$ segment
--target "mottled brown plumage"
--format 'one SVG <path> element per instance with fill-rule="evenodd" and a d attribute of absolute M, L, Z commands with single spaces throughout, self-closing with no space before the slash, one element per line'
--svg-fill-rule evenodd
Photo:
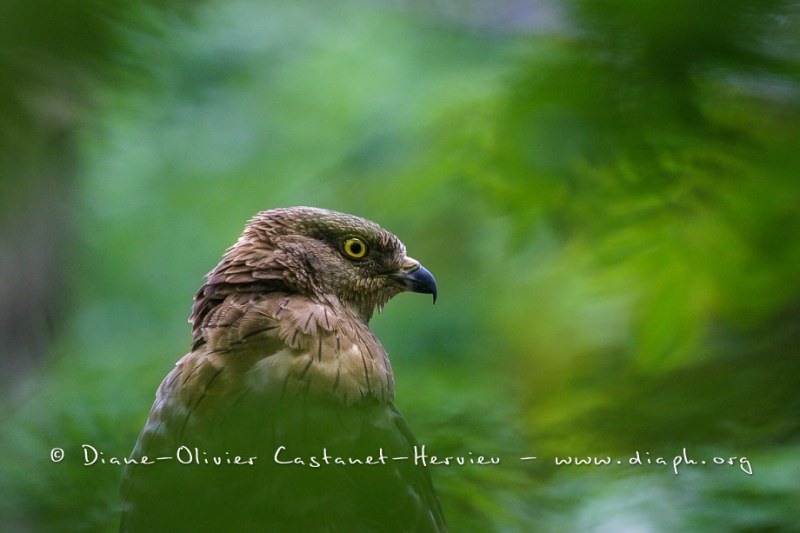
<path fill-rule="evenodd" d="M 190 320 L 193 327 L 192 351 L 181 359 L 159 387 L 152 410 L 131 457 L 175 457 L 181 445 L 194 452 L 200 464 L 182 464 L 175 460 L 154 460 L 154 464 L 128 466 L 122 488 L 123 531 L 165 530 L 290 531 L 445 531 L 444 520 L 427 470 L 413 463 L 415 439 L 394 405 L 394 379 L 386 352 L 367 324 L 374 311 L 403 290 L 436 294 L 434 278 L 418 262 L 406 256 L 403 244 L 392 234 L 370 221 L 336 212 L 312 208 L 298 207 L 261 212 L 249 222 L 239 240 L 229 249 L 196 296 Z M 334 457 L 362 459 L 385 455 L 384 464 L 309 467 L 310 457 L 321 458 L 325 452 Z M 281 461 L 301 457 L 307 466 L 278 464 L 274 458 L 281 446 Z M 237 455 L 255 464 L 225 464 Z M 224 464 L 214 465 L 214 456 Z"/>

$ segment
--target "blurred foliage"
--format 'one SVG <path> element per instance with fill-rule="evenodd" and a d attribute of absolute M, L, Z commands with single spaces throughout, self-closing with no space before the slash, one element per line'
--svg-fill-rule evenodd
<path fill-rule="evenodd" d="M 439 455 L 485 454 L 504 458 L 500 466 L 435 467 L 434 477 L 452 531 L 799 531 L 800 357 L 800 150 L 800 6 L 787 0 L 716 2 L 564 2 L 557 24 L 528 17 L 541 3 L 464 1 L 458 13 L 402 2 L 320 2 L 199 1 L 190 10 L 126 2 L 114 13 L 94 2 L 67 17 L 80 30 L 65 34 L 66 17 L 15 16 L 16 31 L 3 34 L 4 53 L 42 79 L 77 66 L 87 73 L 71 101 L 67 152 L 77 162 L 66 210 L 74 234 L 59 265 L 70 297 L 45 367 L 16 384 L 21 392 L 5 400 L 0 455 L 0 523 L 19 530 L 114 530 L 118 466 L 81 466 L 79 446 L 88 442 L 112 455 L 127 455 L 146 416 L 156 385 L 189 346 L 188 311 L 193 293 L 250 216 L 263 208 L 307 204 L 360 214 L 396 232 L 439 280 L 441 298 L 433 310 L 425 299 L 402 295 L 372 322 L 392 358 L 398 383 L 398 403 L 420 440 Z M 556 467 L 554 456 L 676 456 L 685 446 L 692 457 L 749 457 L 755 473 L 750 477 L 734 466 L 687 466 L 676 476 L 664 466 Z M 32 150 L 46 137 L 42 129 L 22 127 L 43 105 L 31 103 L 27 114 L 4 96 L 2 136 Z M 59 96 L 60 83 L 44 83 L 31 93 L 25 76 L 1 82 L 2 95 Z M 65 52 L 39 64 L 18 51 L 60 48 Z M 27 186 L 5 178 L 3 208 Z M 3 176 L 12 176 L 16 158 L 5 151 Z M 33 165 L 51 155 L 44 149 L 24 154 Z M 64 447 L 68 458 L 54 465 L 48 451 Z"/>

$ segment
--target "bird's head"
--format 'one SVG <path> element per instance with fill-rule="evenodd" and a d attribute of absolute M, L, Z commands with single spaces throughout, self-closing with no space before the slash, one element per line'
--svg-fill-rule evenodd
<path fill-rule="evenodd" d="M 369 320 L 375 309 L 380 308 L 392 297 L 404 291 L 432 294 L 435 302 L 437 289 L 434 277 L 419 262 L 406 255 L 405 247 L 396 236 L 369 220 L 333 211 L 307 207 L 292 207 L 261 212 L 249 222 L 237 243 L 228 250 L 220 263 L 209 275 L 207 288 L 216 284 L 235 285 L 237 291 L 284 291 L 303 295 L 321 301 L 334 299 L 349 307 L 365 320 Z"/>

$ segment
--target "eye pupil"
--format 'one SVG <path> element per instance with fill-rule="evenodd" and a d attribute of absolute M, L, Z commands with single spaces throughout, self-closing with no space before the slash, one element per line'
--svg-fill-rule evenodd
<path fill-rule="evenodd" d="M 356 255 L 360 254 L 361 250 L 361 246 L 360 244 L 356 242 L 351 244 L 351 252 L 355 255 Z"/>

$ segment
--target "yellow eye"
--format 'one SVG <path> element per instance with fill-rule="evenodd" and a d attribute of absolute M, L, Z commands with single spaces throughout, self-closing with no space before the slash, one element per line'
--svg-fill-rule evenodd
<path fill-rule="evenodd" d="M 344 242 L 343 247 L 345 254 L 351 258 L 356 259 L 360 259 L 364 258 L 367 252 L 367 247 L 365 242 L 358 238 L 353 237 L 349 238 Z"/>

